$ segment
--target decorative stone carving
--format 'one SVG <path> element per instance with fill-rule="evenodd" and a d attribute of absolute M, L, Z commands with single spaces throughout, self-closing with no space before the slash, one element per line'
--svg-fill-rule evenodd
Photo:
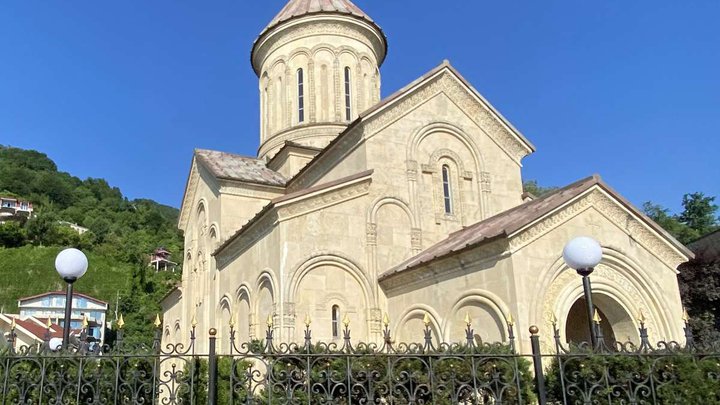
<path fill-rule="evenodd" d="M 366 181 L 353 184 L 339 189 L 331 190 L 322 194 L 299 201 L 283 207 L 279 208 L 279 214 L 283 220 L 292 217 L 321 209 L 355 198 L 361 195 L 367 194 L 370 186 L 370 182 L 368 178 Z"/>
<path fill-rule="evenodd" d="M 672 269 L 676 269 L 686 259 L 667 244 L 667 242 L 649 230 L 648 226 L 634 217 L 623 207 L 600 190 L 596 188 L 559 211 L 513 236 L 510 243 L 511 247 L 514 251 L 539 238 L 566 221 L 592 206 L 618 227 L 627 231 L 635 240 Z"/>
<path fill-rule="evenodd" d="M 366 237 L 367 245 L 370 246 L 376 246 L 377 244 L 377 224 L 373 223 L 367 223 L 366 226 Z"/>
<path fill-rule="evenodd" d="M 415 253 L 419 252 L 422 248 L 422 230 L 418 228 L 412 228 L 411 231 L 411 248 Z"/>
<path fill-rule="evenodd" d="M 491 176 L 489 172 L 481 172 L 481 189 L 483 192 L 490 193 L 492 192 L 491 181 Z"/>
<path fill-rule="evenodd" d="M 407 112 L 438 94 L 443 93 L 454 100 L 458 106 L 467 112 L 469 117 L 493 139 L 512 159 L 519 163 L 523 157 L 531 153 L 531 149 L 509 131 L 496 115 L 485 105 L 472 96 L 469 90 L 449 73 L 443 73 L 418 90 L 394 104 L 383 112 L 370 118 L 366 124 L 366 130 L 368 134 L 373 134 L 404 116 Z"/>

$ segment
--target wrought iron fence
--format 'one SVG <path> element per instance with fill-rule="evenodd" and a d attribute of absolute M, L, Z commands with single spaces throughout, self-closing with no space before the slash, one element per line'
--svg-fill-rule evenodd
<path fill-rule="evenodd" d="M 599 331 L 596 348 L 585 344 L 568 347 L 562 343 L 558 329 L 554 327 L 555 351 L 541 354 L 537 327 L 530 327 L 532 354 L 517 354 L 514 324 L 508 323 L 509 341 L 505 344 L 482 344 L 476 340 L 472 325 L 468 322 L 464 342 L 450 344 L 435 342 L 428 322 L 419 343 L 393 343 L 387 321 L 382 344 L 352 343 L 350 324 L 344 324 L 342 340 L 336 343 L 313 342 L 310 324 L 306 324 L 304 341 L 296 344 L 276 343 L 272 325 L 268 325 L 265 339 L 249 342 L 239 342 L 232 324 L 229 332 L 230 354 L 216 354 L 216 332 L 210 330 L 207 353 L 196 353 L 196 329 L 191 330 L 188 344 L 161 344 L 159 324 L 152 345 L 131 346 L 124 343 L 122 329 L 118 330 L 117 340 L 112 348 L 77 344 L 65 350 L 51 351 L 48 342 L 29 348 L 15 348 L 15 335 L 10 333 L 8 350 L 0 356 L 1 404 L 396 404 L 720 404 L 720 347 L 696 345 L 688 328 L 686 346 L 672 342 L 650 345 L 645 327 L 641 322 L 639 345 L 606 342 Z"/>

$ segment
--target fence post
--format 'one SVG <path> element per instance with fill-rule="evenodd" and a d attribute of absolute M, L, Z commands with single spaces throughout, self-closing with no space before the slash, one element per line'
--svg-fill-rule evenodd
<path fill-rule="evenodd" d="M 528 329 L 531 334 L 530 340 L 531 339 L 532 354 L 534 366 L 536 388 L 538 396 L 538 405 L 547 405 L 546 391 L 542 361 L 538 334 L 539 330 L 537 326 L 533 325 Z"/>
<path fill-rule="evenodd" d="M 218 369 L 216 351 L 216 337 L 217 331 L 214 327 L 209 330 L 209 352 L 208 371 L 209 375 L 208 382 L 208 405 L 217 405 L 217 373 Z"/>

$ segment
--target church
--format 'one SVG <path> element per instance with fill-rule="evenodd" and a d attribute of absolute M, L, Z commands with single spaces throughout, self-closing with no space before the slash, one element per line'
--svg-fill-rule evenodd
<path fill-rule="evenodd" d="M 388 97 L 381 99 L 381 67 L 389 49 L 387 39 L 379 24 L 349 0 L 291 0 L 257 37 L 251 49 L 251 64 L 258 78 L 260 110 L 259 151 L 253 158 L 214 150 L 194 150 L 178 223 L 185 237 L 182 283 L 164 298 L 164 343 L 186 343 L 193 326 L 202 337 L 209 328 L 218 328 L 218 353 L 228 353 L 231 323 L 240 342 L 264 338 L 269 324 L 278 342 L 302 342 L 306 319 L 312 323 L 313 339 L 328 342 L 342 339 L 342 322 L 349 321 L 354 342 L 382 342 L 383 319 L 389 320 L 395 342 L 419 342 L 427 321 L 436 341 L 463 342 L 467 315 L 482 342 L 507 342 L 509 323 L 513 323 L 519 352 L 529 353 L 529 326 L 538 325 L 544 348 L 552 347 L 552 321 L 556 321 L 563 340 L 579 340 L 587 329 L 581 278 L 562 259 L 563 246 L 576 236 L 589 236 L 600 242 L 604 256 L 592 275 L 593 300 L 601 316 L 606 338 L 638 341 L 639 318 L 643 316 L 651 340 L 682 340 L 682 311 L 676 268 L 693 254 L 594 174 L 540 198 L 523 193 L 522 160 L 536 148 L 447 61 Z M 197 339 L 197 351 L 207 350 L 207 339 Z"/>

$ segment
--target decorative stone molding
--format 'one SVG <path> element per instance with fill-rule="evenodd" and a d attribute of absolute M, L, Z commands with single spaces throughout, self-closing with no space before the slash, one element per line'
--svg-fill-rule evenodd
<path fill-rule="evenodd" d="M 418 163 L 417 161 L 412 160 L 408 160 L 407 162 L 406 160 L 407 170 L 407 177 L 409 181 L 417 181 Z"/>
<path fill-rule="evenodd" d="M 368 317 L 369 329 L 371 334 L 377 334 L 382 333 L 383 329 L 382 318 L 382 312 L 380 308 L 370 308 L 368 311 Z"/>
<path fill-rule="evenodd" d="M 491 174 L 488 172 L 481 172 L 481 188 L 483 192 L 490 193 L 492 192 L 491 179 Z"/>
<path fill-rule="evenodd" d="M 366 226 L 366 237 L 367 245 L 370 246 L 376 246 L 377 244 L 377 224 L 373 223 L 367 223 Z"/>
<path fill-rule="evenodd" d="M 446 257 L 435 262 L 409 269 L 400 269 L 390 276 L 385 277 L 381 275 L 380 285 L 386 293 L 395 293 L 403 289 L 411 290 L 422 284 L 438 282 L 438 278 L 446 279 L 467 274 L 468 268 L 476 264 L 489 260 L 498 260 L 498 257 L 507 253 L 507 239 L 500 239 L 481 245 L 468 251 Z"/>
<path fill-rule="evenodd" d="M 282 221 L 297 216 L 302 215 L 353 199 L 368 193 L 371 181 L 368 177 L 365 181 L 356 183 L 337 189 L 331 190 L 315 196 L 293 203 L 278 208 L 278 213 Z"/>
<path fill-rule="evenodd" d="M 418 253 L 421 251 L 422 247 L 422 230 L 419 228 L 412 228 L 411 231 L 411 249 L 415 252 L 413 253 Z"/>
<path fill-rule="evenodd" d="M 601 263 L 595 269 L 592 275 L 592 279 L 596 283 L 606 282 L 623 293 L 631 301 L 623 302 L 617 297 L 610 297 L 620 303 L 628 306 L 635 313 L 627 314 L 632 317 L 642 312 L 647 318 L 647 328 L 651 336 L 659 330 L 660 324 L 653 311 L 644 300 L 642 294 L 628 278 L 619 271 Z M 558 304 L 564 292 L 571 288 L 579 288 L 581 278 L 573 271 L 568 270 L 562 272 L 555 278 L 545 294 L 543 301 L 543 317 L 541 321 L 545 327 L 541 330 L 552 331 L 552 317 L 562 318 L 570 309 L 569 307 L 560 309 L 564 313 L 555 313 Z M 543 351 L 549 352 L 555 348 L 552 333 L 544 333 L 542 341 Z M 565 336 L 564 325 L 558 325 L 561 336 Z"/>
<path fill-rule="evenodd" d="M 383 61 L 385 54 L 385 47 L 384 40 L 381 36 L 375 35 L 369 35 L 370 31 L 369 28 L 362 25 L 348 23 L 344 24 L 336 21 L 319 21 L 315 20 L 286 29 L 283 27 L 278 31 L 265 36 L 264 40 L 258 43 L 254 50 L 252 57 L 253 65 L 256 69 L 256 73 L 259 73 L 259 68 L 264 64 L 266 59 L 272 51 L 289 43 L 307 37 L 325 35 L 335 35 L 354 39 L 360 42 L 373 51 L 375 59 L 379 61 Z"/>
<path fill-rule="evenodd" d="M 655 233 L 650 230 L 648 226 L 639 220 L 615 200 L 602 191 L 597 186 L 589 192 L 538 222 L 520 231 L 514 235 L 510 235 L 511 239 L 510 244 L 511 249 L 515 251 L 536 240 L 588 208 L 592 207 L 614 224 L 625 232 L 670 268 L 675 269 L 687 259 L 670 247 L 668 243 Z"/>
<path fill-rule="evenodd" d="M 395 103 L 388 109 L 368 119 L 366 130 L 368 134 L 374 134 L 399 119 L 418 106 L 437 95 L 443 93 L 449 97 L 481 128 L 487 133 L 489 137 L 515 161 L 519 163 L 522 158 L 533 151 L 510 132 L 493 111 L 479 101 L 471 94 L 472 90 L 469 89 L 450 73 L 446 72 L 435 78 L 418 90 L 414 91 L 408 96 Z"/>

